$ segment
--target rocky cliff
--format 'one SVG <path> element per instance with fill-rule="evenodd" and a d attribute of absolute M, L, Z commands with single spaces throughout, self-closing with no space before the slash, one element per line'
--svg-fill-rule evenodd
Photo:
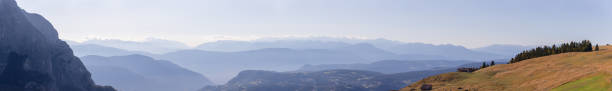
<path fill-rule="evenodd" d="M 18 7 L 15 0 L 0 0 L 0 87 L 0 91 L 114 91 L 113 87 L 95 85 L 91 78 L 90 74 L 81 61 L 73 55 L 72 51 L 68 45 L 57 37 L 57 33 L 50 23 L 40 15 L 28 13 Z"/>

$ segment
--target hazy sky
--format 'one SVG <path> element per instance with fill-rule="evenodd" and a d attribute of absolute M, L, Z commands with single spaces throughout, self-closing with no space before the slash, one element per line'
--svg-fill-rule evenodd
<path fill-rule="evenodd" d="M 493 44 L 513 44 L 530 45 L 543 44 L 567 40 L 576 40 L 589 39 L 604 42 L 603 40 L 612 40 L 612 1 L 608 0 L 17 0 L 22 7 L 28 11 L 42 14 L 52 22 L 58 30 L 62 39 L 82 41 L 93 38 L 106 38 L 128 40 L 143 40 L 152 37 L 179 41 L 192 45 L 217 40 L 249 40 L 268 37 L 297 37 L 320 36 L 366 38 L 383 38 L 408 42 L 420 42 L 438 44 L 456 44 L 468 47 L 478 47 Z"/>

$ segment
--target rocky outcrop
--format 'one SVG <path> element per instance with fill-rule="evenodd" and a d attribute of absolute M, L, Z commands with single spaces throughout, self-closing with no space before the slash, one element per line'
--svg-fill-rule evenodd
<path fill-rule="evenodd" d="M 57 32 L 48 21 L 39 15 L 27 13 L 16 5 L 15 0 L 0 0 L 0 80 L 4 80 L 0 84 L 0 91 L 114 91 L 113 87 L 95 85 L 91 78 L 90 74 L 78 58 L 74 56 L 69 46 L 63 41 L 57 39 Z"/>

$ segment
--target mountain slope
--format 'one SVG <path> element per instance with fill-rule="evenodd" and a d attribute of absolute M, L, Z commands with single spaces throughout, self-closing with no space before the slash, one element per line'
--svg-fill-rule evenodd
<path fill-rule="evenodd" d="M 566 53 L 548 56 L 525 60 L 517 63 L 498 65 L 479 70 L 473 73 L 463 73 L 453 72 L 429 77 L 407 87 L 401 90 L 408 91 L 412 89 L 417 89 L 424 84 L 432 84 L 434 90 L 449 90 L 461 88 L 464 89 L 474 89 L 490 91 L 534 91 L 557 90 L 586 90 L 593 89 L 587 87 L 595 87 L 595 89 L 611 90 L 609 86 L 595 86 L 599 84 L 577 84 L 575 83 L 592 82 L 607 84 L 611 84 L 610 80 L 598 81 L 594 81 L 589 79 L 610 79 L 612 70 L 612 50 L 609 50 L 612 46 L 604 46 L 601 51 L 589 52 L 576 52 Z"/>
<path fill-rule="evenodd" d="M 129 55 L 127 56 L 115 56 L 111 57 L 89 56 L 82 57 L 84 64 L 91 69 L 93 79 L 100 84 L 113 85 L 119 90 L 126 91 L 194 91 L 206 85 L 212 85 L 212 82 L 200 74 L 183 68 L 170 62 L 161 60 L 155 60 L 149 57 L 140 55 Z"/>
<path fill-rule="evenodd" d="M 63 41 L 57 38 L 57 33 L 46 19 L 40 15 L 28 13 L 19 8 L 14 0 L 0 0 L 0 90 L 3 91 L 114 91 L 113 87 L 104 87 L 95 85 L 88 71 L 78 58 L 74 56 L 69 46 Z"/>

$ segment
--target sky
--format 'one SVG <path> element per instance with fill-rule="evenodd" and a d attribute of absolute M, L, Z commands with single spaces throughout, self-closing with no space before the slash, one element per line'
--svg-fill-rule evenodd
<path fill-rule="evenodd" d="M 608 0 L 17 0 L 20 6 L 30 12 L 41 14 L 51 21 L 58 30 L 61 38 L 66 40 L 81 41 L 92 39 L 144 40 L 154 38 L 179 41 L 192 46 L 206 42 L 210 42 L 218 40 L 254 40 L 259 38 L 306 37 L 318 37 L 369 38 L 373 39 L 382 38 L 407 42 L 419 42 L 435 44 L 454 44 L 473 48 L 496 44 L 539 45 L 565 41 L 589 39 L 601 43 L 610 43 L 605 40 L 612 40 L 612 1 Z"/>

